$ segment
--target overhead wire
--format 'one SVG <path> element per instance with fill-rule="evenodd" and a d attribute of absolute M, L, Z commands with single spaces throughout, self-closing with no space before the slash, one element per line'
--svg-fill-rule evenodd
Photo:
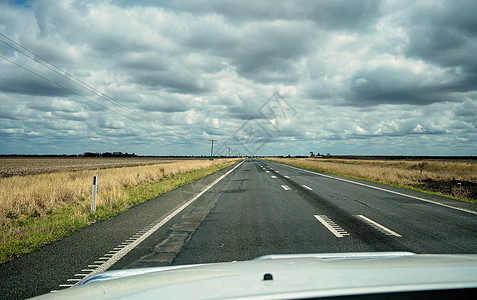
<path fill-rule="evenodd" d="M 1 42 L 15 50 L 59 75 L 73 83 L 83 88 L 96 95 L 98 95 L 110 102 L 130 112 L 143 119 L 151 122 L 155 122 L 155 121 L 131 109 L 125 105 L 117 101 L 88 84 L 66 71 L 62 69 L 53 63 L 44 58 L 25 47 L 2 33 L 0 33 L 0 37 L 1 36 L 23 49 L 30 53 L 32 55 L 29 55 L 23 51 L 12 45 L 2 40 L 0 42 Z M 48 63 L 46 64 L 42 62 Z"/>
<path fill-rule="evenodd" d="M 57 86 L 78 96 L 97 105 L 115 113 L 127 118 L 133 121 L 137 121 L 125 115 L 121 113 L 111 109 L 108 107 L 101 104 L 82 95 L 73 90 L 55 82 L 31 70 L 7 58 L 1 55 L 0 54 L 0 58 L 1 58 L 14 65 L 50 83 Z"/>
<path fill-rule="evenodd" d="M 144 121 L 148 121 L 147 125 L 153 125 L 158 126 L 162 129 L 165 129 L 171 133 L 175 134 L 175 132 L 167 126 L 162 126 L 152 119 L 138 112 L 137 112 L 100 91 L 88 84 L 44 58 L 0 32 L 0 36 L 1 36 L 24 50 L 24 51 L 0 39 L 1 42 L 11 48 L 52 71 L 76 85 L 92 93 L 133 114 L 140 118 Z M 88 98 L 73 90 L 55 82 L 21 65 L 10 60 L 5 57 L 0 55 L 1 58 L 34 75 L 53 84 L 78 96 L 85 100 L 91 102 L 112 112 L 136 122 L 137 120 L 133 119 L 130 117 Z M 24 52 L 26 51 L 31 54 L 30 55 Z"/>

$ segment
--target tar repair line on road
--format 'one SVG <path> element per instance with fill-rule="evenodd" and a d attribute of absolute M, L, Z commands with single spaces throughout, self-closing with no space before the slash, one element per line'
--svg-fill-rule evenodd
<path fill-rule="evenodd" d="M 245 161 L 242 161 L 226 173 L 218 178 L 207 186 L 200 192 L 188 200 L 188 201 L 165 217 L 162 217 L 146 227 L 147 231 L 142 230 L 143 234 L 136 238 L 130 238 L 116 247 L 122 246 L 120 251 L 116 252 L 114 250 L 109 252 L 113 256 L 107 257 L 102 257 L 94 263 L 100 263 L 101 265 L 88 274 L 75 274 L 75 276 L 85 278 L 105 271 L 108 269 L 147 238 L 178 214 L 201 196 L 228 175 L 241 165 Z M 67 287 L 72 286 L 71 281 L 77 281 L 77 278 L 66 280 L 71 284 L 62 284 L 58 287 Z M 136 232 L 132 237 L 138 236 Z"/>
<path fill-rule="evenodd" d="M 406 194 L 390 190 L 357 182 L 340 178 L 335 177 L 319 173 L 296 167 L 291 166 L 283 164 L 285 166 L 301 171 L 309 173 L 328 178 L 337 180 L 354 184 L 374 189 L 406 197 L 434 204 L 445 207 L 464 212 L 472 214 L 477 215 L 477 211 L 475 211 L 463 208 L 456 207 L 435 201 Z"/>

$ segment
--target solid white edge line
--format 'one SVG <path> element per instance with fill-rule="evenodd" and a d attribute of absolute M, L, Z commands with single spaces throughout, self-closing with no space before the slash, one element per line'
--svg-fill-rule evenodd
<path fill-rule="evenodd" d="M 306 172 L 324 177 L 337 180 L 354 184 L 374 189 L 394 194 L 426 202 L 438 205 L 460 211 L 465 212 L 472 214 L 477 215 L 477 211 L 474 211 L 449 205 L 426 199 L 415 196 L 409 195 L 402 193 L 386 189 L 365 184 L 331 176 L 319 173 L 304 169 L 284 164 L 284 165 L 294 169 Z"/>
<path fill-rule="evenodd" d="M 133 242 L 129 244 L 106 261 L 98 268 L 94 271 L 87 275 L 89 276 L 103 272 L 110 268 L 111 266 L 132 250 L 161 227 L 178 214 L 201 196 L 216 184 L 219 182 L 243 163 L 243 161 L 238 164 L 232 169 L 215 180 L 186 202 L 178 208 L 164 218 L 153 227 Z"/>
<path fill-rule="evenodd" d="M 354 216 L 362 219 L 366 222 L 373 225 L 390 234 L 391 235 L 398 237 L 402 237 L 401 235 L 393 231 L 378 223 L 362 215 L 356 215 Z"/>

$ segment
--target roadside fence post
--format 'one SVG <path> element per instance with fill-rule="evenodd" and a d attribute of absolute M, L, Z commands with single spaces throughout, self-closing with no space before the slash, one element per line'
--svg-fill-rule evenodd
<path fill-rule="evenodd" d="M 92 188 L 91 205 L 91 213 L 95 213 L 96 211 L 96 204 L 97 186 L 97 174 L 94 174 L 93 177 Z"/>

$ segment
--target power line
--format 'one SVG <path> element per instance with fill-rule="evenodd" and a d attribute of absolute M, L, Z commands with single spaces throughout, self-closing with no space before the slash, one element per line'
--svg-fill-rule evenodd
<path fill-rule="evenodd" d="M 213 147 L 214 141 L 218 141 L 217 140 L 211 139 L 208 140 L 211 141 L 211 153 L 210 157 L 212 158 L 213 154 Z"/>
<path fill-rule="evenodd" d="M 34 56 L 34 57 L 31 56 L 14 46 L 2 40 L 0 42 L 1 42 L 29 58 L 45 67 L 54 72 L 73 83 L 90 92 L 96 95 L 98 95 L 110 102 L 132 113 L 145 120 L 156 123 L 151 119 L 146 116 L 135 111 L 126 106 L 110 97 L 71 74 L 37 54 L 2 33 L 0 33 L 1 36 L 15 44 L 28 52 Z M 42 61 L 46 62 L 47 64 L 43 63 Z M 50 67 L 50 65 L 54 67 Z"/>
<path fill-rule="evenodd" d="M 0 35 L 31 54 L 31 56 L 16 47 L 2 40 L 0 42 L 15 50 L 59 75 L 80 87 L 92 93 L 97 96 L 100 96 L 115 105 L 119 106 L 129 112 L 134 114 L 144 120 L 150 122 L 154 125 L 166 130 L 175 135 L 175 132 L 167 126 L 162 126 L 155 121 L 144 115 L 134 110 L 119 102 L 86 83 L 44 58 L 0 32 Z M 136 122 L 137 121 L 124 114 L 109 108 L 76 92 L 41 75 L 4 57 L 0 55 L 0 57 L 22 69 L 33 74 L 38 77 L 47 81 L 80 97 L 112 112 Z M 43 63 L 42 61 L 46 62 L 47 64 Z M 150 125 L 152 124 L 148 123 L 146 124 Z"/>
<path fill-rule="evenodd" d="M 35 72 L 12 61 L 1 55 L 0 54 L 0 58 L 1 58 L 22 69 L 34 75 L 51 83 L 52 84 L 57 86 L 74 94 L 84 99 L 104 108 L 115 113 L 127 118 L 133 121 L 137 121 L 125 115 L 113 110 L 82 95 L 78 93 L 73 90 L 59 84 Z"/>

